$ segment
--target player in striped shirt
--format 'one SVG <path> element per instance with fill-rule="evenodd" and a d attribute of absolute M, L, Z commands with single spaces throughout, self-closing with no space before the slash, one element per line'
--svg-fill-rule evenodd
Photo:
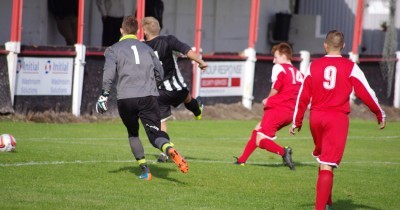
<path fill-rule="evenodd" d="M 294 164 L 292 160 L 292 148 L 288 147 L 283 147 L 275 142 L 276 136 L 276 132 L 282 128 L 288 125 L 292 122 L 294 106 L 295 104 L 298 92 L 303 81 L 303 76 L 291 62 L 292 54 L 292 50 L 289 44 L 285 43 L 281 43 L 273 46 L 272 53 L 274 56 L 274 64 L 272 71 L 271 79 L 273 83 L 269 94 L 267 98 L 263 100 L 264 108 L 264 114 L 260 122 L 253 131 L 251 136 L 247 143 L 241 156 L 237 158 L 236 164 L 243 165 L 257 147 L 282 156 L 284 163 L 292 170 L 294 170 Z"/>
<path fill-rule="evenodd" d="M 160 108 L 162 121 L 161 122 L 161 127 L 163 131 L 167 131 L 167 126 L 166 122 L 171 116 L 171 106 L 177 107 L 182 103 L 184 103 L 185 107 L 193 113 L 196 119 L 201 119 L 202 113 L 203 105 L 199 99 L 193 99 L 185 83 L 178 66 L 177 61 L 178 53 L 181 53 L 199 64 L 200 69 L 205 70 L 208 66 L 188 45 L 180 41 L 173 35 L 160 36 L 160 28 L 158 20 L 153 17 L 145 17 L 142 22 L 144 32 L 146 39 L 145 43 L 151 47 L 159 58 L 164 69 L 164 79 L 161 85 L 159 85 L 159 90 L 160 96 L 158 97 L 158 101 Z"/>
<path fill-rule="evenodd" d="M 293 124 L 289 131 L 293 135 L 296 130 L 301 131 L 303 117 L 308 105 L 311 103 L 310 112 L 310 129 L 314 140 L 315 148 L 312 154 L 316 158 L 319 163 L 319 170 L 316 191 L 315 209 L 319 210 L 332 207 L 332 199 L 331 199 L 333 180 L 333 169 L 337 167 L 340 163 L 343 155 L 348 134 L 350 105 L 349 100 L 353 90 L 358 98 L 362 100 L 376 116 L 382 130 L 385 126 L 385 114 L 378 103 L 378 100 L 358 65 L 348 59 L 341 56 L 341 50 L 345 47 L 343 33 L 332 29 L 327 35 L 324 43 L 324 47 L 327 54 L 323 57 L 312 62 L 307 72 L 298 97 L 293 118 Z"/>

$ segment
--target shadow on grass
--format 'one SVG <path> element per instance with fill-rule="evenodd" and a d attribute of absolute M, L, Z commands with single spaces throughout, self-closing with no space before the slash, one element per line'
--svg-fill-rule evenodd
<path fill-rule="evenodd" d="M 381 209 L 377 208 L 361 204 L 357 204 L 353 203 L 353 201 L 349 199 L 345 199 L 347 200 L 339 200 L 335 202 L 333 202 L 333 206 L 332 204 L 333 209 L 348 209 L 348 210 L 363 209 L 375 210 L 379 210 Z"/>
<path fill-rule="evenodd" d="M 187 160 L 191 161 L 189 160 L 202 161 L 215 161 L 215 159 L 207 158 L 200 158 L 192 156 L 184 155 L 186 154 L 180 154 L 185 158 L 183 159 Z M 155 158 L 153 159 L 154 158 L 149 158 L 150 162 L 152 160 L 157 161 L 160 154 L 161 153 L 156 154 L 152 153 L 150 153 L 145 156 L 147 157 L 152 156 Z M 168 160 L 168 162 L 173 162 L 170 160 Z"/>
<path fill-rule="evenodd" d="M 155 164 L 151 164 L 150 167 L 151 173 L 153 176 L 153 178 L 159 178 L 164 179 L 169 181 L 174 182 L 181 184 L 186 184 L 186 183 L 173 178 L 169 177 L 169 173 L 171 172 L 176 173 L 182 173 L 178 170 L 170 169 L 171 168 L 160 167 Z M 122 167 L 118 169 L 110 171 L 108 172 L 111 173 L 118 173 L 122 172 L 127 171 L 134 174 L 137 178 L 141 173 L 141 169 L 137 166 L 138 167 Z M 175 163 L 170 163 L 173 164 Z"/>
<path fill-rule="evenodd" d="M 334 201 L 332 205 L 332 209 L 339 209 L 354 210 L 358 209 L 375 210 L 382 210 L 379 208 L 377 208 L 361 204 L 357 204 L 353 203 L 353 201 L 349 199 L 345 199 L 347 200 L 342 200 Z M 310 204 L 305 204 L 301 206 L 306 207 L 310 207 L 310 209 L 312 209 L 314 205 L 314 203 Z"/>

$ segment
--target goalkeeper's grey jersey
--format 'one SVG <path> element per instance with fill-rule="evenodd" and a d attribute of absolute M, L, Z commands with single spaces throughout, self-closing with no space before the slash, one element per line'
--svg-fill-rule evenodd
<path fill-rule="evenodd" d="M 120 41 L 107 48 L 105 52 L 105 60 L 103 78 L 103 90 L 111 90 L 113 80 L 117 76 L 117 99 L 133 98 L 149 96 L 157 96 L 159 95 L 157 87 L 157 83 L 162 81 L 164 72 L 161 63 L 150 47 L 136 39 L 136 36 L 132 35 L 125 35 Z"/>

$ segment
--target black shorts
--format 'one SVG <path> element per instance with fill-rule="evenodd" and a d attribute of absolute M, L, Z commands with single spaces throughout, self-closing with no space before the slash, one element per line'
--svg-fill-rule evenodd
<path fill-rule="evenodd" d="M 160 110 L 161 116 L 161 120 L 164 121 L 168 119 L 171 115 L 171 106 L 177 107 L 178 106 L 185 101 L 185 100 L 189 93 L 189 90 L 186 88 L 181 89 L 183 90 L 175 91 L 159 90 L 160 97 L 159 95 L 158 100 L 158 102 Z"/>
<path fill-rule="evenodd" d="M 158 105 L 156 96 L 148 96 L 146 97 L 121 99 L 117 101 L 118 108 L 119 114 L 124 124 L 128 131 L 129 137 L 138 137 L 139 135 L 138 130 L 139 132 L 139 118 L 147 132 L 149 128 L 160 129 L 160 124 L 161 126 L 160 119 L 161 121 L 160 115 L 160 111 Z"/>

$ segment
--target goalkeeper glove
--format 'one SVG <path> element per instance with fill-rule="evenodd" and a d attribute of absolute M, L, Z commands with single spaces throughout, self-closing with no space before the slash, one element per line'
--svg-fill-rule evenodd
<path fill-rule="evenodd" d="M 109 95 L 109 91 L 105 90 L 103 90 L 103 92 L 101 96 L 100 95 L 96 104 L 96 112 L 101 114 L 105 113 L 108 109 L 107 104 L 108 97 Z"/>

